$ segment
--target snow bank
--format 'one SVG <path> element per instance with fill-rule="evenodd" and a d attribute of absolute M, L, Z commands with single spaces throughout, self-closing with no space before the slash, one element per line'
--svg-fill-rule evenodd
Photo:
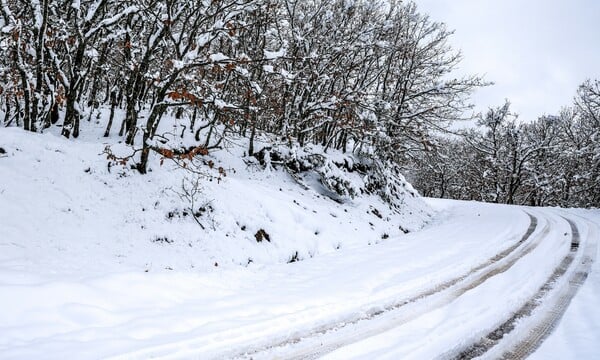
<path fill-rule="evenodd" d="M 0 223 L 2 230 L 1 268 L 5 271 L 56 274 L 80 276 L 125 270 L 146 271 L 203 271 L 217 267 L 290 262 L 309 258 L 344 248 L 397 240 L 407 230 L 416 231 L 428 220 L 431 211 L 420 198 L 409 198 L 402 214 L 393 213 L 377 196 L 364 196 L 339 203 L 325 196 L 316 188 L 303 188 L 284 171 L 264 171 L 241 161 L 242 146 L 233 146 L 210 155 L 215 164 L 226 169 L 227 175 L 222 181 L 201 181 L 202 192 L 195 201 L 203 210 L 198 218 L 205 228 L 201 229 L 186 209 L 186 200 L 180 197 L 184 171 L 176 170 L 168 161 L 159 167 L 157 158 L 151 165 L 151 172 L 145 176 L 118 165 L 108 166 L 102 151 L 108 144 L 116 152 L 124 154 L 129 150 L 115 139 L 91 138 L 70 141 L 51 134 L 29 134 L 17 129 L 0 129 L 0 145 L 7 153 L 0 156 Z"/>

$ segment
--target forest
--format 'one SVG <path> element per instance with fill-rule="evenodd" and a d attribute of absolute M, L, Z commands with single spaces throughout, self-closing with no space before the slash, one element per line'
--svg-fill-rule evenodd
<path fill-rule="evenodd" d="M 22 127 L 25 131 L 40 132 L 58 128 L 63 137 L 75 139 L 88 128 L 85 124 L 102 118 L 105 138 L 117 134 L 131 149 L 131 153 L 117 155 L 107 150 L 108 159 L 127 165 L 145 175 L 152 158 L 191 159 L 224 148 L 235 137 L 248 139 L 246 156 L 257 158 L 265 167 L 275 161 L 291 173 L 316 169 L 329 187 L 342 195 L 354 196 L 358 192 L 378 194 L 393 207 L 398 206 L 405 173 L 422 195 L 517 204 L 597 207 L 600 201 L 600 82 L 590 80 L 580 86 L 572 105 L 564 108 L 559 115 L 517 120 L 507 104 L 481 115 L 473 114 L 469 96 L 479 87 L 491 85 L 478 75 L 455 76 L 462 55 L 448 44 L 453 32 L 419 11 L 414 3 L 402 1 L 285 0 L 0 0 L 0 120 L 5 127 Z M 353 155 L 357 162 L 334 163 L 324 160 L 331 150 Z M 477 118 L 477 126 L 467 131 L 449 131 L 451 123 Z M 345 180 L 338 170 L 361 173 L 365 180 L 359 188 Z M 317 150 L 301 159 L 294 154 L 308 145 Z M 255 148 L 257 138 L 268 139 L 272 146 Z"/>
<path fill-rule="evenodd" d="M 533 121 L 519 121 L 517 115 L 510 112 L 510 103 L 491 109 L 477 120 L 477 127 L 453 136 L 438 136 L 436 151 L 421 152 L 418 161 L 413 162 L 413 184 L 419 188 L 425 196 L 536 206 L 585 207 L 598 207 L 600 203 L 600 81 L 586 81 L 579 89 L 572 105 L 562 109 L 558 115 L 544 115 Z"/>

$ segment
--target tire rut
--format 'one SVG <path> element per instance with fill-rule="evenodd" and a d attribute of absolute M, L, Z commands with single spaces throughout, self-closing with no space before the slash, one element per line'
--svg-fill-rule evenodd
<path fill-rule="evenodd" d="M 282 347 L 292 345 L 349 327 L 364 321 L 372 320 L 390 312 L 439 294 L 456 286 L 462 282 L 468 281 L 460 287 L 452 291 L 450 295 L 433 304 L 433 309 L 449 303 L 469 290 L 474 288 L 494 276 L 506 271 L 520 259 L 535 249 L 541 240 L 550 230 L 549 224 L 546 224 L 538 236 L 536 236 L 535 241 L 527 242 L 538 227 L 538 218 L 528 213 L 530 224 L 527 230 L 517 242 L 481 264 L 469 270 L 466 274 L 443 283 L 431 289 L 412 297 L 377 310 L 368 311 L 365 315 L 339 323 L 324 326 L 313 330 L 300 336 L 285 340 L 272 345 L 237 353 L 233 358 L 250 359 L 257 355 Z M 317 349 L 313 348 L 301 354 L 284 358 L 299 359 L 314 359 L 352 342 L 353 341 L 328 344 Z M 425 313 L 426 311 L 410 314 L 412 315 L 393 324 L 390 328 L 398 326 L 415 318 Z M 366 337 L 382 332 L 381 328 L 362 335 Z M 497 264 L 508 259 L 509 260 L 499 265 Z M 428 307 L 427 311 L 432 310 Z"/>
<path fill-rule="evenodd" d="M 575 223 L 569 219 L 565 219 L 571 227 L 572 234 L 569 254 L 565 256 L 553 273 L 532 297 L 507 320 L 479 340 L 456 355 L 449 358 L 454 359 L 471 359 L 482 356 L 499 344 L 502 339 L 513 331 L 521 320 L 530 317 L 536 309 L 543 304 L 543 300 L 547 298 L 551 292 L 557 289 L 557 285 L 574 263 L 581 245 L 581 239 L 579 231 Z M 551 309 L 530 332 L 525 338 L 520 340 L 511 350 L 502 353 L 501 359 L 524 359 L 536 350 L 552 331 L 561 318 L 579 288 L 583 284 L 589 273 L 593 259 L 593 245 L 589 242 L 582 260 L 579 264 L 575 264 L 576 268 L 570 275 L 566 285 L 558 289 L 560 293 Z"/>
<path fill-rule="evenodd" d="M 543 343 L 556 327 L 579 289 L 584 283 L 590 274 L 596 251 L 597 242 L 588 242 L 585 247 L 584 255 L 574 271 L 570 274 L 567 285 L 563 287 L 551 306 L 551 310 L 547 312 L 543 318 L 541 318 L 525 338 L 521 339 L 511 350 L 506 352 L 502 355 L 502 359 L 524 359 L 531 354 Z"/>

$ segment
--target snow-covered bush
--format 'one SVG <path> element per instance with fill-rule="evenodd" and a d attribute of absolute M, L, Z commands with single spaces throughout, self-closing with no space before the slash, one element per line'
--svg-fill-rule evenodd
<path fill-rule="evenodd" d="M 315 170 L 320 176 L 321 181 L 324 186 L 341 196 L 353 198 L 361 192 L 361 184 L 356 183 L 343 168 L 341 168 L 330 159 L 325 157 L 322 165 Z"/>
<path fill-rule="evenodd" d="M 280 166 L 289 172 L 296 180 L 301 181 L 300 177 L 304 174 L 316 174 L 319 183 L 332 193 L 336 195 L 335 200 L 352 199 L 361 195 L 377 195 L 394 210 L 401 210 L 406 204 L 406 197 L 418 198 L 418 193 L 408 182 L 401 173 L 398 167 L 391 163 L 385 165 L 365 158 L 330 150 L 327 154 L 318 146 L 307 146 L 303 148 L 294 147 L 291 149 L 286 146 L 268 146 L 255 153 L 255 156 L 263 167 Z"/>

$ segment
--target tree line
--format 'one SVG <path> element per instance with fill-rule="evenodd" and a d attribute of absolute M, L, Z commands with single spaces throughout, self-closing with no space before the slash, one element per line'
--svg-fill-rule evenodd
<path fill-rule="evenodd" d="M 452 72 L 460 61 L 460 54 L 447 44 L 453 32 L 418 11 L 415 3 L 403 1 L 329 0 L 0 0 L 0 102 L 4 126 L 20 126 L 32 132 L 59 126 L 64 137 L 76 139 L 85 128 L 81 126 L 101 110 L 106 111 L 105 136 L 117 133 L 126 143 L 136 148 L 135 165 L 141 174 L 147 171 L 149 158 L 154 152 L 165 153 L 165 148 L 179 146 L 161 132 L 166 122 L 176 124 L 182 136 L 193 136 L 196 143 L 194 154 L 204 154 L 220 146 L 234 135 L 249 138 L 248 155 L 255 154 L 254 141 L 257 134 L 268 134 L 290 148 L 312 144 L 353 154 L 365 161 L 372 176 L 371 186 L 390 191 L 400 177 L 399 166 L 408 156 L 429 146 L 431 135 L 453 120 L 459 120 L 469 107 L 469 93 L 485 83 L 477 76 L 452 77 Z M 189 150 L 170 148 L 168 153 L 190 154 Z"/>
<path fill-rule="evenodd" d="M 509 103 L 490 110 L 478 119 L 476 128 L 467 130 L 455 136 L 442 136 L 437 139 L 435 150 L 419 154 L 419 159 L 410 165 L 414 185 L 426 196 L 524 205 L 574 207 L 600 207 L 600 80 L 583 82 L 578 90 L 572 105 L 564 108 L 555 116 L 543 116 L 532 122 L 517 121 L 517 116 L 511 113 Z"/>
<path fill-rule="evenodd" d="M 136 151 L 131 158 L 140 173 L 146 173 L 151 155 L 177 154 L 181 157 L 201 156 L 219 148 L 230 139 L 242 136 L 249 140 L 247 154 L 256 157 L 255 138 L 264 134 L 288 149 L 314 144 L 325 153 L 331 149 L 354 155 L 363 162 L 350 170 L 361 169 L 368 175 L 367 188 L 377 192 L 390 199 L 403 181 L 401 171 L 409 171 L 416 186 L 424 195 L 532 205 L 598 206 L 598 153 L 599 82 L 584 82 L 572 106 L 564 109 L 558 116 L 545 116 L 532 123 L 518 122 L 507 104 L 480 117 L 477 128 L 456 136 L 439 136 L 450 122 L 467 118 L 470 93 L 486 83 L 477 76 L 453 77 L 462 56 L 447 44 L 453 32 L 418 11 L 415 3 L 403 1 L 323 0 L 0 0 L 0 121 L 6 126 L 18 126 L 37 133 L 56 126 L 66 138 L 77 138 L 94 115 L 103 112 L 104 136 L 119 136 Z M 171 133 L 175 126 L 179 137 L 193 137 L 195 146 L 185 150 Z"/>

